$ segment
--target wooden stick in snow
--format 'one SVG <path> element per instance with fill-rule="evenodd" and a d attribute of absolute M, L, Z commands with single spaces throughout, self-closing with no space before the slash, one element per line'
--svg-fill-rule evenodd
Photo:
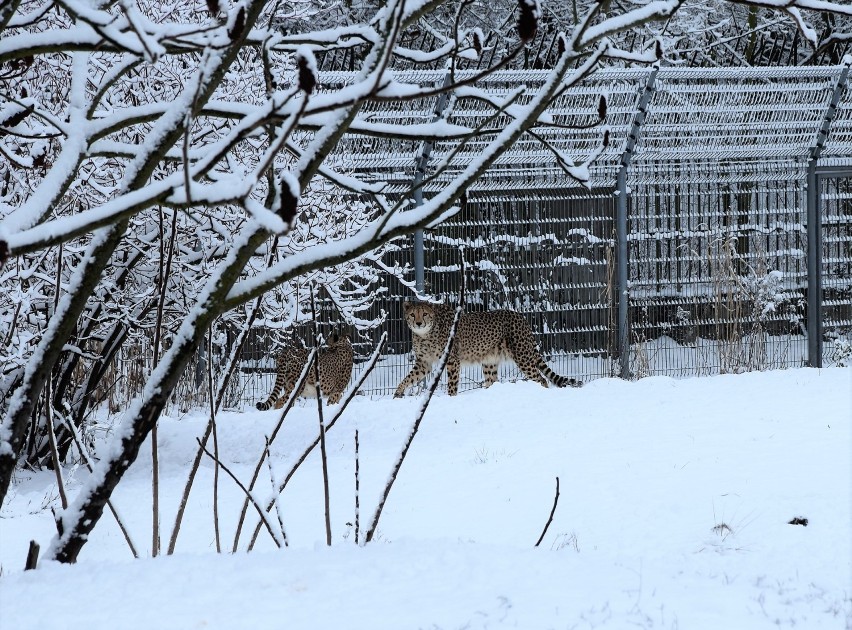
<path fill-rule="evenodd" d="M 559 478 L 557 475 L 556 480 L 556 490 L 553 505 L 548 519 L 540 536 L 538 540 L 535 544 L 536 547 L 538 547 L 544 538 L 549 527 L 552 522 L 557 506 L 560 492 L 559 491 Z"/>

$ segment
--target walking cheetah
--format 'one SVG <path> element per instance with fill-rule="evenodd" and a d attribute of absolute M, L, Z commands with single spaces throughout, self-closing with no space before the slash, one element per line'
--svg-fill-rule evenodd
<path fill-rule="evenodd" d="M 326 397 L 329 404 L 337 404 L 350 380 L 353 364 L 353 351 L 348 335 L 341 336 L 336 332 L 326 341 L 326 346 L 320 349 L 319 359 L 320 382 L 322 394 Z M 288 399 L 309 356 L 308 349 L 292 346 L 281 349 L 276 359 L 276 380 L 269 398 L 264 402 L 258 402 L 255 407 L 259 410 L 267 410 L 273 407 L 281 408 Z M 316 398 L 316 382 L 314 369 L 311 368 L 299 396 Z"/>
<path fill-rule="evenodd" d="M 449 395 L 457 395 L 460 364 L 482 364 L 486 388 L 497 381 L 498 366 L 502 359 L 513 360 L 528 378 L 547 388 L 549 381 L 560 388 L 568 385 L 579 387 L 582 383 L 574 379 L 558 375 L 549 368 L 537 350 L 531 329 L 520 314 L 507 310 L 463 313 L 460 317 L 447 365 Z M 404 308 L 406 322 L 412 331 L 416 359 L 414 367 L 396 389 L 395 397 L 401 397 L 407 388 L 425 378 L 434 363 L 439 360 L 447 341 L 454 317 L 454 309 L 445 305 L 405 301 Z"/>

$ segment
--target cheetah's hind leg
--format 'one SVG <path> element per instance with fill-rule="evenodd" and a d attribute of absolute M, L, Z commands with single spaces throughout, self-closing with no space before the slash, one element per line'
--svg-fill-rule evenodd
<path fill-rule="evenodd" d="M 498 370 L 499 362 L 489 362 L 482 363 L 482 368 L 484 379 L 483 387 L 487 388 L 494 384 L 498 379 Z"/>

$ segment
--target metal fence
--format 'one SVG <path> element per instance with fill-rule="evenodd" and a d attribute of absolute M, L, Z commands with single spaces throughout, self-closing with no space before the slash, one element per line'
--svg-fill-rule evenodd
<path fill-rule="evenodd" d="M 526 315 L 546 359 L 558 372 L 585 380 L 608 376 L 636 377 L 659 374 L 685 376 L 830 363 L 852 330 L 852 105 L 848 81 L 849 59 L 837 67 L 605 70 L 560 96 L 549 111 L 554 121 L 583 124 L 595 118 L 600 94 L 607 95 L 610 145 L 591 168 L 591 189 L 577 187 L 565 176 L 551 152 L 532 137 L 524 137 L 469 192 L 460 213 L 439 227 L 403 241 L 395 260 L 420 267 L 410 271 L 429 295 L 455 302 L 460 284 L 460 245 L 466 260 L 468 310 L 510 308 Z M 374 139 L 369 147 L 344 139 L 339 150 L 351 170 L 363 179 L 387 182 L 390 195 L 409 192 L 418 160 L 433 164 L 446 159 L 456 146 L 439 142 L 429 152 L 413 143 L 408 153 Z M 387 312 L 384 328 L 390 337 L 387 351 L 364 393 L 374 395 L 390 394 L 411 367 L 410 334 L 402 319 L 402 300 L 414 296 L 395 278 L 387 276 L 389 291 L 374 308 Z M 232 403 L 251 403 L 265 396 L 272 384 L 272 348 L 261 330 L 247 346 Z M 600 142 L 601 129 L 542 129 L 538 133 L 563 152 L 582 158 Z M 373 122 L 415 123 L 431 120 L 440 104 L 436 100 L 367 112 Z M 543 71 L 496 72 L 479 86 L 500 95 L 522 83 L 533 86 L 544 79 Z M 445 176 L 429 181 L 422 189 L 426 197 L 438 190 L 447 176 L 471 162 L 491 136 L 484 135 L 456 153 Z M 490 114 L 477 103 L 460 100 L 444 113 L 451 122 L 476 126 Z M 442 72 L 399 73 L 398 80 L 440 85 Z M 368 357 L 380 331 L 372 331 L 355 340 L 359 358 Z M 477 367 L 463 370 L 461 389 L 477 387 L 483 378 Z M 352 79 L 347 73 L 326 73 L 323 82 L 336 85 Z M 503 366 L 503 380 L 519 376 L 513 366 Z"/>
<path fill-rule="evenodd" d="M 843 171 L 838 175 L 820 176 L 819 181 L 819 198 L 821 205 L 821 267 L 820 271 L 821 299 L 821 316 L 822 334 L 819 340 L 828 342 L 831 346 L 822 348 L 821 355 L 829 361 L 837 360 L 837 341 L 852 342 L 852 247 L 852 172 Z"/>

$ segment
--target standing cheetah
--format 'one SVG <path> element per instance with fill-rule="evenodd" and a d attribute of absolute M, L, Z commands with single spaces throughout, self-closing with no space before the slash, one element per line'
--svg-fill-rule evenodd
<path fill-rule="evenodd" d="M 520 314 L 507 310 L 463 313 L 460 317 L 447 365 L 449 395 L 457 395 L 460 364 L 482 364 L 486 388 L 497 381 L 498 365 L 502 359 L 513 360 L 528 378 L 547 388 L 549 381 L 561 388 L 567 385 L 579 387 L 582 383 L 574 379 L 558 375 L 549 368 L 537 350 L 531 329 Z M 396 389 L 395 397 L 401 397 L 407 388 L 425 378 L 434 363 L 439 360 L 447 341 L 454 317 L 454 309 L 445 305 L 405 301 L 404 308 L 406 322 L 412 331 L 416 361 L 411 371 Z"/>
<path fill-rule="evenodd" d="M 326 341 L 326 346 L 320 349 L 319 359 L 320 382 L 322 394 L 326 396 L 329 404 L 335 404 L 339 402 L 350 380 L 353 364 L 353 352 L 349 336 L 341 336 L 336 332 Z M 257 410 L 267 410 L 273 407 L 278 408 L 283 406 L 295 386 L 309 355 L 308 349 L 290 346 L 280 351 L 276 359 L 276 379 L 272 392 L 267 400 L 256 404 Z M 299 396 L 316 398 L 316 382 L 314 369 L 311 368 Z"/>

